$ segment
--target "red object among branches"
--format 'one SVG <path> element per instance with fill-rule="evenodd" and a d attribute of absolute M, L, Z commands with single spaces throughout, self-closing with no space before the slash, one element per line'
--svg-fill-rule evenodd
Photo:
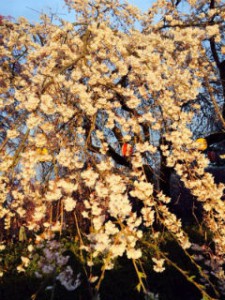
<path fill-rule="evenodd" d="M 126 143 L 125 142 L 122 146 L 122 155 L 126 157 L 127 157 L 131 156 L 133 152 L 133 148 L 130 144 Z"/>

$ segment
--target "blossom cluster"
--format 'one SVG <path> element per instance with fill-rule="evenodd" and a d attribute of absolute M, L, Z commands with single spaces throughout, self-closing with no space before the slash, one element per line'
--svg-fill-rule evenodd
<path fill-rule="evenodd" d="M 68 291 L 72 291 L 76 289 L 81 284 L 80 277 L 79 273 L 75 279 L 73 270 L 70 265 L 68 265 L 69 256 L 63 255 L 64 250 L 61 244 L 57 241 L 53 239 L 46 242 L 40 243 L 35 247 L 31 244 L 28 246 L 28 250 L 29 254 L 28 257 L 22 256 L 21 259 L 21 264 L 17 268 L 17 272 L 25 272 L 27 267 L 28 268 L 30 264 L 37 264 L 35 275 L 38 278 L 42 278 L 48 276 L 49 278 L 52 277 L 59 281 Z M 35 258 L 36 262 L 34 262 L 34 253 L 37 257 Z"/>

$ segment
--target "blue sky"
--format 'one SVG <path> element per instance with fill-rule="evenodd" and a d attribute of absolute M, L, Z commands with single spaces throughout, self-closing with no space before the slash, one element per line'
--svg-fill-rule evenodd
<path fill-rule="evenodd" d="M 31 22 L 34 21 L 38 21 L 39 12 L 47 12 L 51 10 L 52 12 L 58 14 L 61 18 L 65 17 L 68 13 L 65 7 L 64 0 L 0 0 L 0 15 L 8 16 L 9 15 L 15 18 L 15 19 L 21 16 L 28 18 Z M 148 9 L 150 5 L 153 1 L 151 0 L 129 0 L 130 3 L 138 7 L 144 11 Z"/>

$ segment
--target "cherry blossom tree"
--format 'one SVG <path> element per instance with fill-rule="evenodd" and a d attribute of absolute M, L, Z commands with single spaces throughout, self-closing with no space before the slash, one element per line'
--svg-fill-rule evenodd
<path fill-rule="evenodd" d="M 224 112 L 219 110 L 215 88 L 215 67 L 205 48 L 205 41 L 209 40 L 216 66 L 220 66 L 213 49 L 223 38 L 224 5 L 218 0 L 206 13 L 199 10 L 207 5 L 206 1 L 188 2 L 192 9 L 189 15 L 181 13 L 173 2 L 158 0 L 146 15 L 122 0 L 84 0 L 80 1 L 66 0 L 67 7 L 75 12 L 74 23 L 59 19 L 56 25 L 44 14 L 39 24 L 31 25 L 24 17 L 15 22 L 1 18 L 0 49 L 0 108 L 1 132 L 0 183 L 1 187 L 0 208 L 1 227 L 5 230 L 3 239 L 7 240 L 7 234 L 23 226 L 27 229 L 27 235 L 33 239 L 50 239 L 55 232 L 62 234 L 72 229 L 72 236 L 76 235 L 81 250 L 87 257 L 86 266 L 91 268 L 97 257 L 102 259 L 102 272 L 95 286 L 98 291 L 106 270 L 112 269 L 117 258 L 124 255 L 133 262 L 139 281 L 138 288 L 147 293 L 140 267 L 143 251 L 147 246 L 152 252 L 152 261 L 156 272 L 163 272 L 165 263 L 173 265 L 207 297 L 207 291 L 196 281 L 171 261 L 161 247 L 161 233 L 165 232 L 178 243 L 188 257 L 196 264 L 188 252 L 192 242 L 180 219 L 170 209 L 170 197 L 166 192 L 169 182 L 165 176 L 163 188 L 161 174 L 157 172 L 160 155 L 166 167 L 174 170 L 202 207 L 205 232 L 210 232 L 215 248 L 213 254 L 217 261 L 224 261 L 225 244 L 224 221 L 225 205 L 221 198 L 224 188 L 223 184 L 216 185 L 212 175 L 204 171 L 209 161 L 197 148 L 190 125 L 202 109 L 197 100 L 202 90 L 206 89 L 223 125 Z M 221 281 L 225 274 L 219 269 L 217 276 Z M 163 16 L 160 21 L 156 21 L 158 14 Z M 223 75 L 219 69 L 223 89 Z M 209 278 L 199 271 L 210 284 Z M 217 47 L 224 53 L 223 46 Z"/>
<path fill-rule="evenodd" d="M 178 1 L 175 3 L 172 2 L 170 6 L 164 12 L 164 16 L 163 23 L 161 27 L 162 30 L 166 30 L 171 27 L 175 27 L 204 28 L 209 25 L 216 27 L 219 23 L 218 31 L 219 29 L 220 34 L 213 36 L 206 36 L 204 40 L 204 44 L 208 61 L 211 62 L 211 67 L 214 72 L 215 76 L 214 78 L 209 78 L 203 82 L 202 89 L 195 101 L 200 104 L 202 113 L 204 120 L 198 116 L 195 120 L 195 125 L 197 134 L 205 133 L 217 130 L 222 130 L 224 127 L 224 62 L 224 19 L 220 12 L 224 7 L 224 2 L 218 3 L 213 0 L 211 1 Z M 180 14 L 180 12 L 185 9 L 185 14 Z M 175 18 L 183 23 L 175 22 Z"/>

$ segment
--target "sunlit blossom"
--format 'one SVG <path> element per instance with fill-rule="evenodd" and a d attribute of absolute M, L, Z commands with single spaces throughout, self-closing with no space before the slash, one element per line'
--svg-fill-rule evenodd
<path fill-rule="evenodd" d="M 64 199 L 64 203 L 65 209 L 66 211 L 70 211 L 74 210 L 74 209 L 76 206 L 76 202 L 72 197 L 68 197 Z"/>
<path fill-rule="evenodd" d="M 165 259 L 160 259 L 153 257 L 152 260 L 154 263 L 153 268 L 155 272 L 159 272 L 160 273 L 164 271 L 165 269 L 164 265 Z"/>

